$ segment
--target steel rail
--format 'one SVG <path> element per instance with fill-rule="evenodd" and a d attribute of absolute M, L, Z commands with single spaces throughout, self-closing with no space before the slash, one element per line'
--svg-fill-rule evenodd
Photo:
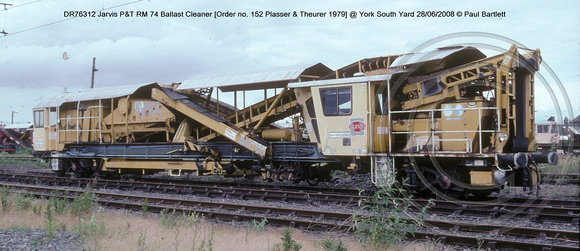
<path fill-rule="evenodd" d="M 90 182 L 97 188 L 149 192 L 153 193 L 184 194 L 227 199 L 254 200 L 305 203 L 319 203 L 347 205 L 357 205 L 360 199 L 369 199 L 364 196 L 327 193 L 249 188 L 243 188 L 228 186 L 194 185 L 138 182 L 134 181 L 114 181 L 90 179 L 69 179 L 54 177 L 48 177 L 24 175 L 8 175 L 0 174 L 0 180 L 11 182 L 21 182 L 29 184 L 44 184 L 56 186 L 67 186 L 84 187 Z M 480 202 L 466 201 L 431 200 L 435 204 L 429 209 L 429 213 L 450 215 L 448 214 L 492 218 L 510 218 L 527 219 L 533 222 L 553 222 L 579 224 L 580 210 L 577 205 L 569 206 L 562 206 L 560 201 L 542 201 L 530 200 L 519 203 L 507 203 L 503 201 Z M 421 209 L 430 202 L 423 199 L 413 199 L 412 202 L 416 208 Z"/>
<path fill-rule="evenodd" d="M 195 212 L 203 215 L 208 218 L 224 221 L 233 221 L 240 222 L 266 219 L 269 224 L 279 226 L 290 226 L 307 230 L 324 231 L 330 230 L 351 231 L 353 226 L 349 223 L 353 215 L 349 213 L 343 213 L 274 207 L 244 205 L 228 203 L 177 199 L 162 197 L 154 197 L 92 191 L 99 198 L 98 202 L 104 206 L 128 210 L 141 211 L 145 201 L 147 201 L 147 211 L 159 213 L 165 210 L 173 210 L 180 213 L 188 213 Z M 576 247 L 519 241 L 512 241 L 494 238 L 478 238 L 466 236 L 420 232 L 415 232 L 414 240 L 429 237 L 438 240 L 444 244 L 474 245 L 474 239 L 480 242 L 475 242 L 475 246 L 485 244 L 490 248 L 500 248 L 535 249 L 548 250 L 555 248 L 559 250 L 571 250 L 578 247 L 578 236 L 576 231 L 567 231 L 480 224 L 460 223 L 432 220 L 423 220 L 427 227 L 439 229 L 447 229 L 457 232 L 478 232 L 554 240 L 567 241 Z M 82 189 L 72 190 L 24 185 L 8 185 L 13 188 L 25 190 L 38 197 L 54 196 L 71 200 L 77 195 L 83 193 Z M 275 217 L 275 215 L 293 216 L 286 218 Z M 215 211 L 215 209 L 230 211 L 239 213 Z M 310 218 L 310 220 L 297 219 L 294 217 Z M 252 213 L 261 215 L 249 215 L 248 212 Z"/>

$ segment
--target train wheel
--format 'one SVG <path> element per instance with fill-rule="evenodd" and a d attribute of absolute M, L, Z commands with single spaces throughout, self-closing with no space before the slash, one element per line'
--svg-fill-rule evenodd
<path fill-rule="evenodd" d="M 441 182 L 439 188 L 439 192 L 446 196 L 450 197 L 454 199 L 460 199 L 465 198 L 466 194 L 468 193 L 468 189 L 464 188 L 461 184 L 465 184 L 466 180 L 465 176 L 462 171 L 454 168 L 453 169 L 445 169 L 445 174 L 441 175 L 440 178 L 443 182 Z"/>
<path fill-rule="evenodd" d="M 84 173 L 81 169 L 77 169 L 74 173 L 74 177 L 77 178 L 83 178 L 85 177 Z"/>
<path fill-rule="evenodd" d="M 313 186 L 317 185 L 320 181 L 321 180 L 317 177 L 312 178 L 311 176 L 311 178 L 307 178 L 306 181 L 309 185 Z"/>

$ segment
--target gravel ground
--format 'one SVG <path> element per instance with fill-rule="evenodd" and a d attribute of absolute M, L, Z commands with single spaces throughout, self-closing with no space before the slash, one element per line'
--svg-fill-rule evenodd
<path fill-rule="evenodd" d="M 8 229 L 4 230 L 0 230 L 0 250 L 53 250 L 57 251 L 74 250 L 83 250 L 83 244 L 73 233 L 67 232 L 57 232 L 55 238 L 49 238 L 45 231 L 41 229 L 27 229 L 23 230 L 17 229 Z"/>

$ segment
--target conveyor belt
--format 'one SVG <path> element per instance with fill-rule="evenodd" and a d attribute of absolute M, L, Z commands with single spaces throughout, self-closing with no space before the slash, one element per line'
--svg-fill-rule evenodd
<path fill-rule="evenodd" d="M 198 122 L 206 126 L 212 130 L 224 136 L 239 145 L 249 150 L 263 158 L 269 155 L 270 149 L 268 142 L 260 138 L 252 137 L 245 131 L 211 112 L 206 109 L 199 106 L 190 101 L 187 97 L 176 92 L 169 88 L 164 88 L 160 89 L 154 88 L 152 91 L 152 98 L 160 102 L 167 107 L 181 113 L 189 118 Z"/>

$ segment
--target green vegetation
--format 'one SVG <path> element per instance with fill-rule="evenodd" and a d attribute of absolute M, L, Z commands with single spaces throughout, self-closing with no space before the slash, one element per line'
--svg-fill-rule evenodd
<path fill-rule="evenodd" d="M 249 222 L 246 222 L 246 226 L 248 229 L 260 232 L 264 230 L 267 226 L 268 224 L 268 220 L 265 218 L 260 221 L 259 221 L 255 219 Z"/>
<path fill-rule="evenodd" d="M 147 248 L 146 241 L 146 237 L 147 233 L 145 229 L 141 229 L 137 243 L 137 250 L 139 251 L 146 250 Z"/>
<path fill-rule="evenodd" d="M 45 216 L 46 228 L 46 232 L 49 238 L 53 238 L 56 234 L 57 228 L 57 222 L 55 219 L 53 210 L 51 205 L 50 204 L 46 207 Z"/>
<path fill-rule="evenodd" d="M 213 250 L 214 240 L 214 230 L 212 227 L 209 231 L 207 239 L 200 236 L 202 230 L 202 226 L 205 220 L 204 216 L 196 212 L 192 212 L 176 213 L 175 209 L 171 210 L 167 208 L 161 211 L 160 216 L 161 220 L 160 223 L 162 227 L 173 230 L 174 234 L 173 243 L 174 249 L 178 251 L 181 241 L 181 230 L 189 230 L 194 232 L 191 236 L 193 245 L 193 250 L 196 250 L 196 245 L 201 239 L 201 241 L 197 250 L 202 251 L 209 250 L 207 251 Z M 145 240 L 141 241 L 139 245 L 144 245 Z"/>
<path fill-rule="evenodd" d="M 43 207 L 43 205 L 41 204 L 33 204 L 32 209 L 34 215 L 41 215 Z"/>
<path fill-rule="evenodd" d="M 92 186 L 88 186 L 83 193 L 79 196 L 75 196 L 71 208 L 71 214 L 74 216 L 80 215 L 81 217 L 90 214 L 93 210 L 97 204 L 98 199 L 96 195 L 92 192 L 93 187 Z"/>
<path fill-rule="evenodd" d="M 172 209 L 166 209 L 160 214 L 144 218 L 125 211 L 106 211 L 97 204 L 93 187 L 89 187 L 84 191 L 72 198 L 66 194 L 53 194 L 47 199 L 36 199 L 32 195 L 12 189 L 8 185 L 0 188 L 0 201 L 3 201 L 4 208 L 0 213 L 0 221 L 4 226 L 21 231 L 28 231 L 32 228 L 44 229 L 45 233 L 44 237 L 33 239 L 24 245 L 33 249 L 46 245 L 48 240 L 62 236 L 59 232 L 68 230 L 77 236 L 77 240 L 82 241 L 83 249 L 90 250 L 111 250 L 119 248 L 126 250 L 183 250 L 206 251 L 218 249 L 223 250 L 272 250 L 276 251 L 315 250 L 331 250 L 342 251 L 347 250 L 344 239 L 328 238 L 324 242 L 314 237 L 307 237 L 310 241 L 305 244 L 295 238 L 291 228 L 284 228 L 282 236 L 273 231 L 267 231 L 269 224 L 267 219 L 256 220 L 246 223 L 245 231 L 232 227 L 207 224 L 204 216 L 196 212 L 188 212 L 182 213 Z M 141 210 L 145 213 L 151 208 L 145 201 Z M 347 243 L 360 247 L 357 242 L 350 238 Z M 243 240 L 245 232 L 246 244 L 235 240 Z M 224 243 L 215 241 L 225 239 L 229 240 Z M 300 240 L 305 237 L 300 236 Z"/>
<path fill-rule="evenodd" d="M 580 174 L 580 156 L 566 155 L 559 155 L 558 165 L 552 166 L 545 164 L 540 164 L 541 171 L 545 173 L 571 174 Z"/>
<path fill-rule="evenodd" d="M 32 207 L 32 201 L 33 199 L 31 195 L 24 193 L 20 192 L 16 192 L 15 197 L 15 205 L 17 210 L 26 211 Z"/>
<path fill-rule="evenodd" d="M 332 170 L 331 173 L 331 177 L 334 179 L 347 179 L 353 177 L 345 171 L 339 170 Z"/>
<path fill-rule="evenodd" d="M 75 234 L 82 238 L 95 238 L 105 233 L 105 226 L 103 222 L 103 208 L 99 206 L 96 211 L 91 212 L 90 217 L 85 217 L 83 216 L 79 217 L 79 224 L 74 228 Z"/>
<path fill-rule="evenodd" d="M 176 213 L 175 209 L 171 210 L 169 208 L 163 209 L 160 214 L 161 218 L 161 225 L 167 229 L 171 229 L 183 227 L 188 227 L 197 226 L 203 224 L 204 220 L 205 220 L 204 216 L 196 212 L 185 213 Z"/>
<path fill-rule="evenodd" d="M 66 213 L 68 203 L 67 198 L 69 193 L 70 192 L 66 191 L 64 197 L 60 198 L 56 196 L 53 194 L 49 199 L 49 206 L 52 206 L 57 214 L 62 214 Z"/>
<path fill-rule="evenodd" d="M 41 159 L 33 158 L 32 149 L 25 150 L 21 148 L 17 148 L 13 155 L 6 152 L 0 152 L 0 165 L 14 165 L 34 167 L 46 167 L 50 166 L 50 163 L 43 163 Z"/>
<path fill-rule="evenodd" d="M 327 239 L 322 242 L 322 246 L 325 251 L 346 251 L 348 250 L 344 245 L 342 241 L 336 241 L 329 239 Z"/>
<path fill-rule="evenodd" d="M 422 219 L 425 212 L 430 206 L 423 207 L 420 213 L 413 214 L 411 211 L 411 204 L 410 197 L 405 197 L 405 190 L 395 185 L 391 186 L 377 186 L 377 191 L 368 199 L 361 199 L 359 202 L 359 209 L 357 209 L 353 217 L 355 235 L 371 250 L 385 250 L 405 239 L 407 234 L 413 235 L 415 230 L 419 227 L 423 225 Z M 361 194 L 365 191 L 360 191 Z"/>
<path fill-rule="evenodd" d="M 145 198 L 142 203 L 142 217 L 145 218 L 147 217 L 148 213 L 148 204 L 149 206 L 147 198 Z"/>
<path fill-rule="evenodd" d="M 281 236 L 282 243 L 277 243 L 272 250 L 273 251 L 299 251 L 302 247 L 302 245 L 294 240 L 293 241 L 292 234 L 292 228 L 286 227 L 285 226 L 283 233 L 282 238 Z"/>
<path fill-rule="evenodd" d="M 11 202 L 9 195 L 10 197 L 10 191 L 8 187 L 7 186 L 3 186 L 0 190 L 0 202 L 2 209 L 3 212 L 10 210 Z"/>

